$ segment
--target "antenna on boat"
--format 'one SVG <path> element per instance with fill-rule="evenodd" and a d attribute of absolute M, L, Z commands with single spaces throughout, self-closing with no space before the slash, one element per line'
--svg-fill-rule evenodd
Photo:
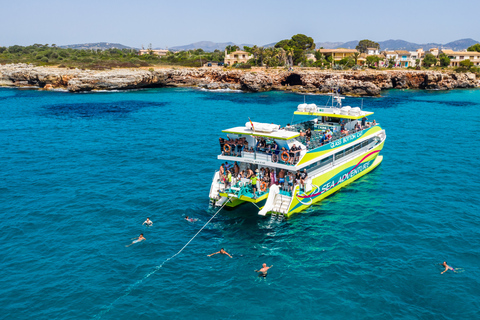
<path fill-rule="evenodd" d="M 362 97 L 361 104 L 361 110 L 363 110 L 363 99 Z"/>

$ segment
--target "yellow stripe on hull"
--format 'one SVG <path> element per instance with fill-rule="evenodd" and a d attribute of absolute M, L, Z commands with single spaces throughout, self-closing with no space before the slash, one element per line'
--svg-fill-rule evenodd
<path fill-rule="evenodd" d="M 327 191 L 323 192 L 319 195 L 309 200 L 303 199 L 300 201 L 297 196 L 293 197 L 286 216 L 289 216 L 293 214 L 307 209 L 311 204 L 316 203 L 327 197 L 335 192 L 371 171 L 379 165 L 383 161 L 383 156 L 379 155 L 378 152 L 364 159 L 361 163 L 365 163 L 374 160 L 372 164 L 360 172 L 349 178 L 333 186 Z M 367 152 L 351 160 L 339 167 L 327 173 L 323 174 L 318 177 L 313 179 L 312 184 L 316 186 L 323 186 L 332 179 L 332 186 L 334 179 L 340 179 L 337 175 L 346 169 L 357 165 L 359 160 L 366 156 Z M 369 151 L 370 153 L 374 151 L 380 151 L 383 147 L 383 141 L 381 144 Z M 298 185 L 294 191 L 294 195 L 298 195 L 299 188 Z M 320 191 L 314 187 L 310 194 Z"/>

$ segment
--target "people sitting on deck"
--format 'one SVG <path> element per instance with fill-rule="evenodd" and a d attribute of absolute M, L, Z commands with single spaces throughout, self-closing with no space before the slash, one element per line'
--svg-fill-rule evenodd
<path fill-rule="evenodd" d="M 375 126 L 377 124 L 375 118 L 372 123 L 372 126 Z"/>
<path fill-rule="evenodd" d="M 265 151 L 266 146 L 266 142 L 264 138 L 260 138 L 262 139 L 257 143 L 256 150 L 259 151 Z"/>
<path fill-rule="evenodd" d="M 366 128 L 370 128 L 371 125 L 370 122 L 367 122 L 366 124 Z"/>
<path fill-rule="evenodd" d="M 303 130 L 300 130 L 300 135 L 301 137 L 305 137 L 306 135 L 305 131 L 304 133 Z"/>
<path fill-rule="evenodd" d="M 359 122 L 357 122 L 355 126 L 355 130 L 357 131 L 361 131 L 362 129 L 362 128 Z"/>

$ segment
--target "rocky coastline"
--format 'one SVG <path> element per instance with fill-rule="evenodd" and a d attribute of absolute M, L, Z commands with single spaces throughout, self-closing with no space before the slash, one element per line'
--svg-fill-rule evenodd
<path fill-rule="evenodd" d="M 100 90 L 118 90 L 159 87 L 196 87 L 214 90 L 219 89 L 227 89 L 260 92 L 274 90 L 319 94 L 330 92 L 332 87 L 338 87 L 342 94 L 354 96 L 380 96 L 381 90 L 390 89 L 412 89 L 445 90 L 460 88 L 471 88 L 480 87 L 480 78 L 473 73 L 456 73 L 452 71 L 441 71 L 392 70 L 384 71 L 371 70 L 363 71 L 301 70 L 290 71 L 271 69 L 258 71 L 242 70 L 226 70 L 218 68 L 172 68 L 143 70 L 145 69 L 118 69 L 106 71 L 100 71 L 58 68 L 52 67 L 40 67 L 24 64 L 0 65 L 0 86 L 23 87 L 31 86 L 46 89 L 63 89 L 73 92 Z"/>

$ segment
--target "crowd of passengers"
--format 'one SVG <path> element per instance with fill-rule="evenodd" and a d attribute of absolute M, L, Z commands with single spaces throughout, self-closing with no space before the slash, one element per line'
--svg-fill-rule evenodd
<path fill-rule="evenodd" d="M 243 151 L 248 153 L 252 153 L 256 152 L 271 155 L 271 162 L 278 162 L 280 158 L 284 163 L 292 165 L 297 164 L 302 149 L 300 145 L 296 146 L 294 143 L 288 150 L 284 147 L 280 148 L 278 144 L 272 139 L 269 140 L 262 138 L 258 141 L 255 147 L 249 146 L 248 142 L 245 137 L 236 139 L 232 139 L 227 135 L 228 139 L 219 138 L 220 147 L 222 155 L 241 157 Z M 376 125 L 376 121 L 371 122 L 366 122 L 367 118 L 363 117 L 361 122 L 357 122 L 353 130 L 346 130 L 344 121 L 340 121 L 340 136 L 343 137 L 348 135 Z M 322 131 L 318 131 L 314 134 L 319 135 L 318 146 L 322 146 L 331 142 L 333 138 L 334 132 L 330 128 Z M 306 130 L 300 130 L 300 137 L 304 137 L 307 150 L 311 148 L 312 132 L 311 128 L 307 128 Z M 290 128 L 290 124 L 287 124 L 286 128 Z"/>
<path fill-rule="evenodd" d="M 271 162 L 278 162 L 280 158 L 285 163 L 293 165 L 298 162 L 301 150 L 301 146 L 296 146 L 294 143 L 288 150 L 284 147 L 280 148 L 278 144 L 272 139 L 267 141 L 265 138 L 261 138 L 257 143 L 254 151 L 253 146 L 249 148 L 247 138 L 232 139 L 227 135 L 228 139 L 219 138 L 220 147 L 222 155 L 240 157 L 242 151 L 250 153 L 256 152 L 271 155 Z"/>
<path fill-rule="evenodd" d="M 298 171 L 296 173 L 282 169 L 277 172 L 275 169 L 265 168 L 263 167 L 254 171 L 250 168 L 241 171 L 236 161 L 233 165 L 227 162 L 222 164 L 221 165 L 219 170 L 220 178 L 220 182 L 224 182 L 225 189 L 229 189 L 233 186 L 236 186 L 243 179 L 248 179 L 252 193 L 255 197 L 265 192 L 273 185 L 279 185 L 280 189 L 292 193 L 295 185 L 300 185 L 300 189 L 304 190 L 306 181 L 308 177 L 306 169 L 302 172 Z"/>

